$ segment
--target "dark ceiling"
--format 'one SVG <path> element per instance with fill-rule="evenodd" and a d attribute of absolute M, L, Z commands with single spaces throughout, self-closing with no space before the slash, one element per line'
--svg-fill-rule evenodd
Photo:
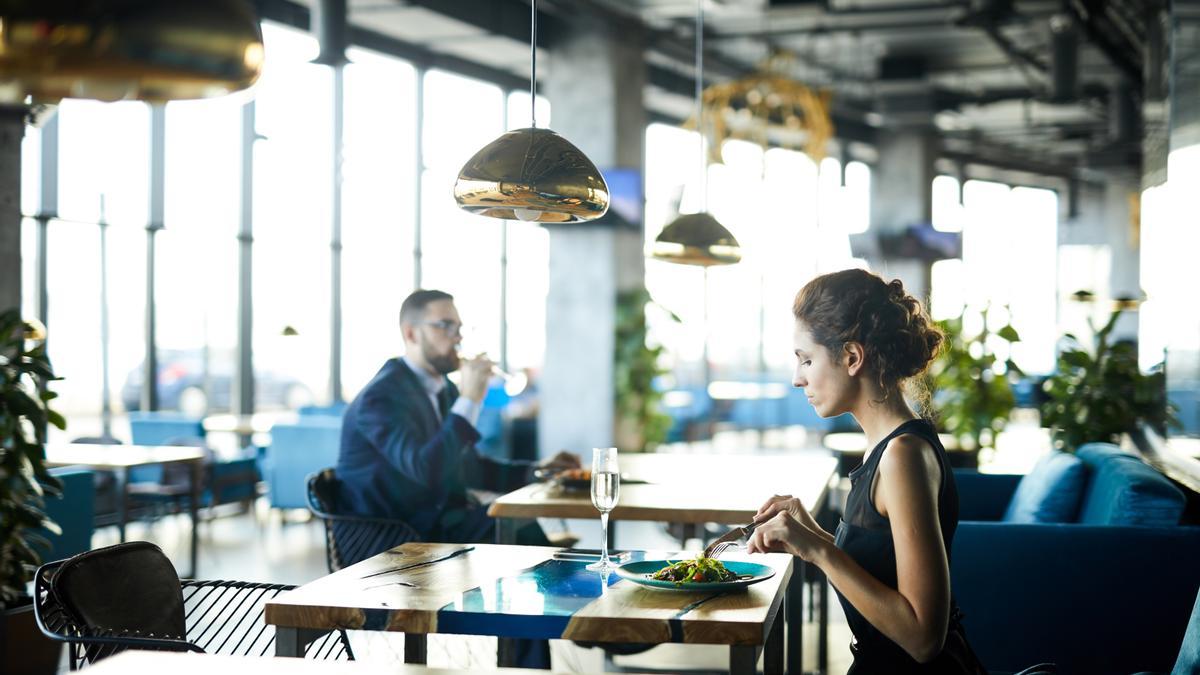
<path fill-rule="evenodd" d="M 1140 166 L 1143 109 L 1152 110 L 1161 94 L 1161 17 L 1166 0 L 705 0 L 705 79 L 709 84 L 751 73 L 770 53 L 792 53 L 787 74 L 804 83 L 834 92 L 833 118 L 839 139 L 871 143 L 882 129 L 924 124 L 939 130 L 947 158 L 1067 177 L 1098 168 Z M 357 37 L 384 41 L 417 61 L 475 73 L 517 88 L 528 78 L 529 0 L 349 0 L 349 19 Z M 645 100 L 653 117 L 674 121 L 689 115 L 693 81 L 694 0 L 539 0 L 539 44 L 552 60 L 556 36 L 566 33 L 564 23 L 583 16 L 643 26 L 649 72 Z M 287 0 L 260 2 L 267 19 L 289 13 Z M 1150 134 L 1159 117 L 1151 113 L 1144 120 Z"/>

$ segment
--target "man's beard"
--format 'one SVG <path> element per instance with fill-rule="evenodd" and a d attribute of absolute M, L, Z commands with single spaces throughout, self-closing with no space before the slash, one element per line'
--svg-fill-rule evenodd
<path fill-rule="evenodd" d="M 449 353 L 442 355 L 426 352 L 424 355 L 427 362 L 440 374 L 445 375 L 458 370 L 460 366 L 460 359 L 456 351 L 451 350 Z"/>

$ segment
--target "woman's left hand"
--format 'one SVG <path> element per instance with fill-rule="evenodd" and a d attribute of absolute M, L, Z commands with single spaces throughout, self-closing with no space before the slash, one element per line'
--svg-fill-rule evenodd
<path fill-rule="evenodd" d="M 757 526 L 748 543 L 748 553 L 785 552 L 801 558 L 807 562 L 813 562 L 828 543 L 825 539 L 800 523 L 788 511 L 782 511 L 767 521 Z"/>

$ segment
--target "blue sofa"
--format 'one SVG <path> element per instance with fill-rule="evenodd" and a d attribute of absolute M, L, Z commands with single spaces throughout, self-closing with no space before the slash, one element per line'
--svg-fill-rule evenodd
<path fill-rule="evenodd" d="M 1121 675 L 1142 671 L 1168 672 L 1178 654 L 1200 583 L 1200 528 L 1177 525 L 1185 503 L 1181 491 L 1139 459 L 1112 446 L 1093 444 L 1078 452 L 1084 468 L 1082 489 L 1074 517 L 1068 522 L 1005 522 L 1021 509 L 1009 509 L 1022 477 L 955 470 L 960 497 L 960 521 L 953 547 L 951 572 L 955 597 L 965 616 L 963 622 L 970 642 L 991 672 L 1012 673 L 1040 662 L 1056 662 L 1062 674 Z"/>
<path fill-rule="evenodd" d="M 275 424 L 271 430 L 271 442 L 265 451 L 261 466 L 264 479 L 268 486 L 268 497 L 271 508 L 308 509 L 306 480 L 308 475 L 336 465 L 340 444 L 342 418 L 324 415 L 301 417 L 297 422 L 289 424 Z"/>

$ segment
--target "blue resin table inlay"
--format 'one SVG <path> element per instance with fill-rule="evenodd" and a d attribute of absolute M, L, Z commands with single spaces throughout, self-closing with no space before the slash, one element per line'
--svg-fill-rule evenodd
<path fill-rule="evenodd" d="M 603 575 L 586 569 L 587 561 L 549 559 L 520 572 L 499 577 L 486 587 L 475 587 L 463 593 L 460 599 L 441 608 L 438 612 L 438 624 L 441 632 L 475 634 L 502 634 L 517 637 L 557 638 L 563 633 L 570 618 L 604 594 L 608 588 L 624 580 L 614 573 Z M 645 552 L 631 552 L 630 560 L 639 560 L 645 557 Z M 519 635 L 513 635 L 512 630 L 519 624 Z"/>

